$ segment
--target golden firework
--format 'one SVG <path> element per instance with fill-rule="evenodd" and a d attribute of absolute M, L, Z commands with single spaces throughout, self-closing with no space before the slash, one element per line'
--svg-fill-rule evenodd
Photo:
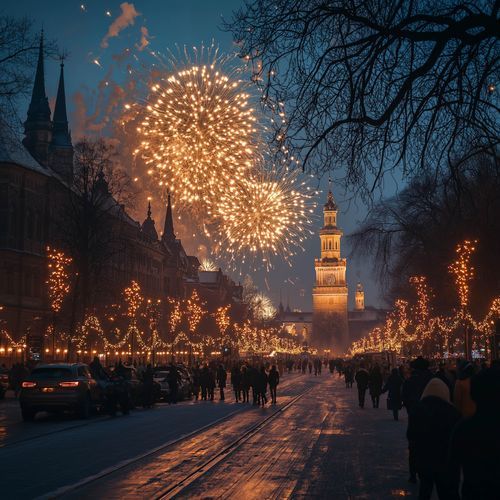
<path fill-rule="evenodd" d="M 242 180 L 252 167 L 252 159 L 257 149 L 256 144 L 258 137 L 256 113 L 251 104 L 251 94 L 247 92 L 248 84 L 237 78 L 236 72 L 227 67 L 227 60 L 218 56 L 217 50 L 213 49 L 195 51 L 194 61 L 186 54 L 183 62 L 172 59 L 169 65 L 171 70 L 155 71 L 156 77 L 146 101 L 138 106 L 139 118 L 137 130 L 142 140 L 136 152 L 142 155 L 148 168 L 148 173 L 156 177 L 161 187 L 169 189 L 174 193 L 180 209 L 186 209 L 192 212 L 205 209 L 212 201 L 217 199 L 227 183 Z"/>
<path fill-rule="evenodd" d="M 215 236 L 217 243 L 217 250 L 220 254 L 228 256 L 232 262 L 255 264 L 256 269 L 262 263 L 269 269 L 273 256 L 279 255 L 287 261 L 293 255 L 301 248 L 303 242 L 311 232 L 309 228 L 314 205 L 312 200 L 313 194 L 305 182 L 299 182 L 297 172 L 284 169 L 267 171 L 262 168 L 260 172 L 238 182 L 231 182 L 211 209 L 211 215 L 219 222 Z"/>

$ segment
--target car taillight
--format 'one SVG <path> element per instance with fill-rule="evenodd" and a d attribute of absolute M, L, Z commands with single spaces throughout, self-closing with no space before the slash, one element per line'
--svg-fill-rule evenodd
<path fill-rule="evenodd" d="M 22 387 L 25 388 L 31 388 L 36 387 L 36 382 L 27 381 L 23 381 L 25 382 L 22 382 Z"/>
<path fill-rule="evenodd" d="M 61 387 L 69 388 L 72 387 L 76 387 L 80 384 L 79 383 L 78 381 L 69 381 L 65 382 L 60 382 L 59 385 Z"/>

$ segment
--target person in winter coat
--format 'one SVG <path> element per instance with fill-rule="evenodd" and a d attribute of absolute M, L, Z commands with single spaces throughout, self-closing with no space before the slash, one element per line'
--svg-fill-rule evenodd
<path fill-rule="evenodd" d="M 192 385 L 192 390 L 196 401 L 198 401 L 199 397 L 200 390 L 200 386 L 201 372 L 199 366 L 195 366 L 192 373 L 193 382 Z"/>
<path fill-rule="evenodd" d="M 387 405 L 388 409 L 392 410 L 394 420 L 398 422 L 399 416 L 399 411 L 402 406 L 402 399 L 401 395 L 403 383 L 403 379 L 401 378 L 399 370 L 397 368 L 393 368 L 390 375 L 387 380 L 384 386 L 382 391 L 383 393 L 388 392 L 388 396 Z"/>
<path fill-rule="evenodd" d="M 461 361 L 458 366 L 458 378 L 455 383 L 453 394 L 453 402 L 463 417 L 469 417 L 475 414 L 476 409 L 476 405 L 471 396 L 471 379 L 474 374 L 474 366 L 470 363 L 466 361 Z"/>
<path fill-rule="evenodd" d="M 364 409 L 365 396 L 369 381 L 369 374 L 362 364 L 354 377 L 357 384 L 358 394 L 359 407 Z"/>
<path fill-rule="evenodd" d="M 473 416 L 461 419 L 455 428 L 451 437 L 449 458 L 450 466 L 454 470 L 455 486 L 458 491 L 460 472 L 462 472 L 463 479 L 461 493 L 462 500 L 497 500 L 500 496 L 500 368 L 491 368 L 483 370 L 471 379 L 471 396 L 476 406 L 476 410 Z"/>
<path fill-rule="evenodd" d="M 227 377 L 227 373 L 223 365 L 221 364 L 220 364 L 217 370 L 216 375 L 217 385 L 219 386 L 220 394 L 220 400 L 223 401 L 225 400 L 224 390 L 226 386 Z"/>
<path fill-rule="evenodd" d="M 429 369 L 429 362 L 420 356 L 410 363 L 410 367 L 412 371 L 408 379 L 405 380 L 402 389 L 402 400 L 406 409 L 409 416 L 418 403 L 428 382 L 433 376 Z M 413 442 L 409 439 L 409 469 L 410 475 L 409 482 L 416 483 L 416 471 Z"/>
<path fill-rule="evenodd" d="M 383 379 L 381 370 L 379 365 L 377 364 L 369 371 L 369 391 L 372 401 L 373 408 L 379 408 L 380 395 L 382 391 Z"/>
<path fill-rule="evenodd" d="M 209 366 L 205 364 L 201 370 L 200 375 L 201 396 L 202 400 L 207 400 L 208 392 L 208 388 L 210 381 L 210 371 Z"/>
<path fill-rule="evenodd" d="M 276 369 L 275 365 L 273 365 L 269 373 L 268 378 L 269 387 L 272 401 L 272 404 L 276 404 L 277 388 L 280 378 L 279 373 Z"/>
<path fill-rule="evenodd" d="M 407 436 L 408 440 L 414 442 L 415 463 L 418 476 L 420 481 L 419 490 L 419 500 L 425 500 L 430 499 L 435 485 L 439 499 L 459 498 L 453 492 L 453 486 L 456 481 L 456 473 L 447 465 L 448 447 L 451 434 L 460 417 L 458 410 L 451 404 L 448 386 L 438 378 L 433 378 L 428 383 L 422 395 L 421 400 L 417 403 L 409 417 Z"/>
<path fill-rule="evenodd" d="M 212 401 L 214 401 L 214 393 L 216 385 L 216 372 L 213 368 L 209 368 L 208 371 L 208 383 L 207 388 L 208 398 Z"/>
<path fill-rule="evenodd" d="M 249 402 L 249 393 L 251 384 L 250 381 L 250 376 L 247 365 L 243 365 L 241 368 L 240 380 L 243 402 Z"/>
<path fill-rule="evenodd" d="M 239 366 L 236 364 L 232 367 L 230 379 L 233 390 L 235 397 L 235 402 L 239 402 L 241 398 L 241 372 Z"/>
<path fill-rule="evenodd" d="M 354 380 L 354 371 L 353 367 L 349 364 L 344 367 L 344 373 L 346 388 L 352 388 L 352 387 Z"/>
<path fill-rule="evenodd" d="M 267 399 L 266 392 L 267 394 L 268 377 L 264 366 L 262 366 L 260 372 L 259 374 L 258 372 L 258 387 L 259 399 L 262 406 L 263 408 L 267 402 Z"/>

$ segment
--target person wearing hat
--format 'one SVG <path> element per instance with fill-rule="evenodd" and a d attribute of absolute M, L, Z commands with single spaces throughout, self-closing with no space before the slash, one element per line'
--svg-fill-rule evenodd
<path fill-rule="evenodd" d="M 451 404 L 448 386 L 438 378 L 432 378 L 425 387 L 420 400 L 415 406 L 409 417 L 407 436 L 408 440 L 413 443 L 413 447 L 416 471 L 420 480 L 419 491 L 419 500 L 430 499 L 435 485 L 439 499 L 459 498 L 453 488 L 457 478 L 453 476 L 452 469 L 447 464 L 448 448 L 450 437 L 454 428 L 461 416 L 457 409 Z"/>
<path fill-rule="evenodd" d="M 462 416 L 467 417 L 473 416 L 476 410 L 476 405 L 471 396 L 471 379 L 474 374 L 474 367 L 470 362 L 463 360 L 458 365 L 458 378 L 455 384 L 453 395 L 453 401 L 455 405 L 460 412 Z"/>

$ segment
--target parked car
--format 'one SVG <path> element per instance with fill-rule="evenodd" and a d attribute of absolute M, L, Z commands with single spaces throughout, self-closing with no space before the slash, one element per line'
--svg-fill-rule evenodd
<path fill-rule="evenodd" d="M 102 389 L 92 376 L 87 365 L 80 363 L 52 363 L 37 366 L 22 384 L 19 398 L 23 420 L 32 421 L 38 411 L 56 412 L 66 410 L 75 411 L 80 418 L 87 418 L 92 408 L 101 405 L 105 399 Z"/>
<path fill-rule="evenodd" d="M 178 396 L 181 400 L 190 398 L 192 394 L 192 377 L 188 368 L 181 364 L 176 365 L 180 379 L 178 390 Z M 168 383 L 168 379 L 170 371 L 170 364 L 165 367 L 160 367 L 155 369 L 154 376 L 154 381 L 160 385 L 160 392 L 162 399 L 167 400 L 169 399 L 170 391 Z"/>

